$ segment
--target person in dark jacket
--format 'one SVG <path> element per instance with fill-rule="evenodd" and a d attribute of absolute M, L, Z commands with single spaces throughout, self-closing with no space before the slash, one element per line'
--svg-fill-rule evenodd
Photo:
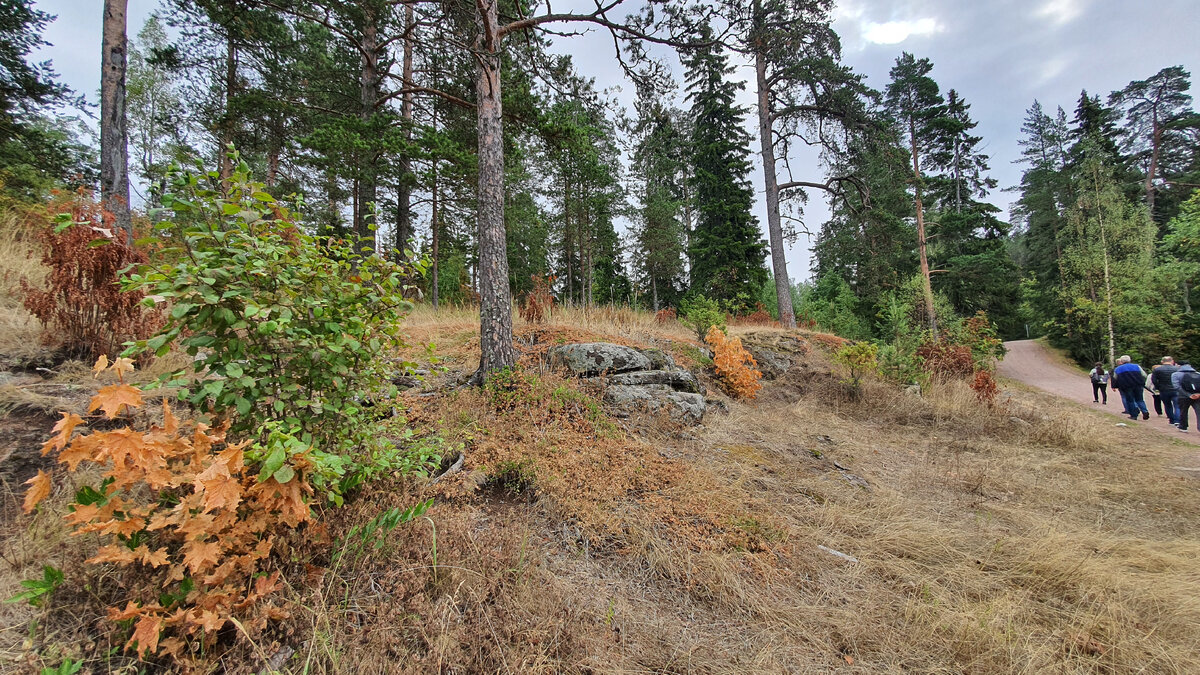
<path fill-rule="evenodd" d="M 1123 354 L 1118 361 L 1119 365 L 1113 370 L 1113 386 L 1120 391 L 1125 408 L 1131 419 L 1137 419 L 1139 411 L 1143 419 L 1149 419 L 1149 412 L 1144 399 L 1144 389 L 1146 382 L 1146 375 L 1139 365 L 1132 363 L 1131 357 Z"/>
<path fill-rule="evenodd" d="M 1172 376 L 1172 383 L 1178 394 L 1177 399 L 1179 406 L 1179 430 L 1187 433 L 1189 424 L 1189 411 L 1194 410 L 1199 424 L 1200 422 L 1200 374 L 1187 361 L 1179 363 L 1179 368 Z"/>
<path fill-rule="evenodd" d="M 1156 413 L 1159 409 L 1159 401 L 1170 423 L 1177 426 L 1179 422 L 1177 402 L 1178 392 L 1172 382 L 1172 375 L 1179 370 L 1172 356 L 1163 356 L 1160 364 L 1154 367 L 1150 379 L 1152 388 L 1156 393 Z"/>
<path fill-rule="evenodd" d="M 1103 404 L 1107 406 L 1107 394 L 1109 375 L 1104 367 L 1102 362 L 1096 362 L 1089 374 L 1092 385 L 1094 402 L 1100 403 L 1101 394 L 1103 397 Z"/>

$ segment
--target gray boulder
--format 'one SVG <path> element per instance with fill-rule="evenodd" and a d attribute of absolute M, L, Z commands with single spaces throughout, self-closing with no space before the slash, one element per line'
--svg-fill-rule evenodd
<path fill-rule="evenodd" d="M 678 391 L 697 394 L 703 393 L 702 387 L 696 378 L 691 372 L 681 369 L 674 370 L 654 370 L 636 371 L 618 374 L 607 377 L 608 385 L 629 386 L 664 385 Z"/>
<path fill-rule="evenodd" d="M 661 349 L 655 348 L 641 349 L 640 352 L 650 360 L 651 365 L 651 369 L 656 370 L 671 371 L 676 370 L 678 366 L 670 355 Z"/>
<path fill-rule="evenodd" d="M 771 380 L 778 378 L 789 370 L 793 364 L 792 359 L 773 349 L 751 346 L 746 349 L 754 358 L 764 379 Z"/>
<path fill-rule="evenodd" d="M 609 385 L 604 392 L 604 401 L 618 417 L 627 417 L 640 413 L 656 413 L 665 411 L 672 420 L 691 425 L 702 421 L 706 406 L 704 398 L 699 394 L 676 391 L 667 385 Z"/>
<path fill-rule="evenodd" d="M 609 343 L 578 343 L 555 346 L 548 351 L 549 364 L 552 368 L 568 370 L 570 374 L 578 376 L 589 376 L 604 373 L 612 374 L 651 369 L 652 365 L 651 359 L 637 349 Z"/>

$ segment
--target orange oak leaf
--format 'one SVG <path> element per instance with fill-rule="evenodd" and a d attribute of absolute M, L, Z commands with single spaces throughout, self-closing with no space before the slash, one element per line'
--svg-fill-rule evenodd
<path fill-rule="evenodd" d="M 105 450 L 102 436 L 97 434 L 78 437 L 59 453 L 58 461 L 67 465 L 70 471 L 75 471 L 81 461 L 92 461 L 101 463 L 107 460 L 104 456 Z"/>
<path fill-rule="evenodd" d="M 134 363 L 132 359 L 125 357 L 120 357 L 115 360 L 111 368 L 113 372 L 117 374 L 118 377 L 122 382 L 124 374 L 132 372 L 135 370 Z"/>
<path fill-rule="evenodd" d="M 163 402 L 163 409 L 164 421 L 163 430 L 166 434 L 173 435 L 177 434 L 179 427 L 179 422 L 178 420 L 171 411 L 166 399 L 164 397 Z"/>
<path fill-rule="evenodd" d="M 109 362 L 106 355 L 102 354 L 97 360 L 92 369 L 95 377 L 99 377 L 100 374 L 108 368 Z"/>
<path fill-rule="evenodd" d="M 98 409 L 102 410 L 106 419 L 115 419 L 125 407 L 133 408 L 140 407 L 143 403 L 141 392 L 136 388 L 128 385 L 120 384 L 101 388 L 92 399 L 88 412 L 92 412 Z"/>
<path fill-rule="evenodd" d="M 52 430 L 54 434 L 51 438 L 44 443 L 42 447 L 42 455 L 45 456 L 52 450 L 56 450 L 60 451 L 66 447 L 76 426 L 85 422 L 80 416 L 67 412 L 63 412 L 62 417 L 55 425 Z"/>
<path fill-rule="evenodd" d="M 163 547 L 151 552 L 148 551 L 142 554 L 142 563 L 153 567 L 159 567 L 168 564 L 169 560 L 167 548 Z"/>
<path fill-rule="evenodd" d="M 126 645 L 127 650 L 136 643 L 136 650 L 140 658 L 147 654 L 157 651 L 163 620 L 160 616 L 146 614 L 137 623 L 130 639 Z"/>
<path fill-rule="evenodd" d="M 98 515 L 100 511 L 100 507 L 95 504 L 89 504 L 85 505 L 77 504 L 73 505 L 74 510 L 64 515 L 64 519 L 70 524 L 77 525 L 81 525 L 89 522 Z"/>
<path fill-rule="evenodd" d="M 159 644 L 158 654 L 161 656 L 169 656 L 176 659 L 181 657 L 186 647 L 186 643 L 181 639 L 172 637 L 162 640 Z"/>
<path fill-rule="evenodd" d="M 114 607 L 108 608 L 108 620 L 115 622 L 124 621 L 141 615 L 145 610 L 141 607 L 137 606 L 133 601 L 128 601 L 126 606 L 123 610 L 119 610 Z"/>
<path fill-rule="evenodd" d="M 220 553 L 220 545 L 217 541 L 207 542 L 190 541 L 184 547 L 185 555 L 183 563 L 195 574 L 199 573 L 215 565 L 218 561 Z"/>
<path fill-rule="evenodd" d="M 135 562 L 137 558 L 134 551 L 122 545 L 107 545 L 97 549 L 97 554 L 85 561 L 89 564 L 95 564 L 109 562 L 124 564 Z"/>
<path fill-rule="evenodd" d="M 228 621 L 215 612 L 207 610 L 201 610 L 193 619 L 193 623 L 206 631 L 210 632 L 220 630 L 225 624 Z"/>
<path fill-rule="evenodd" d="M 25 495 L 23 507 L 24 513 L 31 513 L 37 505 L 50 494 L 52 485 L 51 479 L 50 475 L 43 470 L 39 469 L 38 474 L 24 483 L 30 486 Z"/>
<path fill-rule="evenodd" d="M 204 482 L 204 511 L 207 512 L 224 507 L 232 509 L 236 507 L 241 500 L 242 489 L 240 483 L 227 475 L 223 478 Z"/>

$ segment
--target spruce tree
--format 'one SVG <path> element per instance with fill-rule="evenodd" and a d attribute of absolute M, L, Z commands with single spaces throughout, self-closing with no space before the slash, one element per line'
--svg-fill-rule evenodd
<path fill-rule="evenodd" d="M 733 71 L 727 55 L 714 43 L 686 54 L 684 60 L 687 71 L 687 88 L 693 122 L 690 152 L 693 169 L 691 181 L 695 196 L 696 224 L 689 247 L 692 291 L 710 297 L 729 301 L 744 308 L 758 293 L 767 278 L 764 262 L 766 250 L 756 219 L 752 214 L 753 194 L 749 179 L 750 138 L 744 128 L 746 109 L 735 104 L 735 94 L 745 88 L 743 83 L 728 80 Z M 704 25 L 701 38 L 711 40 L 712 29 Z"/>

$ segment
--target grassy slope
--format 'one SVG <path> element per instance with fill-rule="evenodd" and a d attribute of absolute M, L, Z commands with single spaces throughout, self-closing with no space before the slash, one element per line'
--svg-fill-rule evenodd
<path fill-rule="evenodd" d="M 502 397 L 464 388 L 410 401 L 413 425 L 435 428 L 466 447 L 464 469 L 432 486 L 409 480 L 373 486 L 345 509 L 329 513 L 331 539 L 387 508 L 437 496 L 428 518 L 400 528 L 378 554 L 334 568 L 311 532 L 295 538 L 286 567 L 294 615 L 250 647 L 243 643 L 211 667 L 249 673 L 264 668 L 259 655 L 294 654 L 279 664 L 286 672 L 972 672 L 1200 672 L 1198 480 L 1168 467 L 1200 464 L 1183 449 L 1147 433 L 1135 444 L 1109 442 L 1103 418 L 1020 391 L 996 409 L 981 408 L 959 384 L 938 385 L 926 398 L 911 397 L 883 384 L 869 382 L 854 400 L 818 349 L 806 361 L 749 403 L 728 401 L 729 413 L 712 413 L 702 429 L 680 430 L 655 420 L 619 421 L 597 413 L 590 391 L 541 371 Z M 56 664 L 60 654 L 84 655 L 97 673 L 116 668 L 121 658 L 100 656 L 124 637 L 96 620 L 96 596 L 63 589 L 46 612 L 7 605 L 0 616 L 0 670 Z M 8 595 L 45 560 L 66 568 L 69 580 L 91 575 L 93 588 L 112 590 L 113 579 L 82 567 L 83 542 L 65 539 L 53 508 L 33 518 L 12 518 L 6 525 L 0 595 Z M 562 341 L 601 338 L 633 344 L 678 344 L 689 339 L 687 330 L 632 311 L 562 312 L 545 327 L 518 326 L 531 365 L 546 346 Z M 408 328 L 415 343 L 435 341 L 452 374 L 473 367 L 477 354 L 476 322 L 469 310 L 414 314 Z M 22 643 L 31 617 L 40 620 L 31 649 Z M 850 563 L 818 546 L 854 556 Z"/>

